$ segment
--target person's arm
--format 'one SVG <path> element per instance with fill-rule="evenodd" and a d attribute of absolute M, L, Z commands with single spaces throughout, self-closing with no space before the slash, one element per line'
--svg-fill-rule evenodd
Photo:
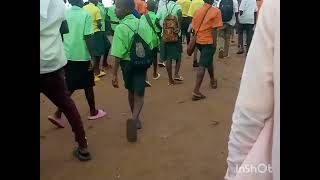
<path fill-rule="evenodd" d="M 177 13 L 178 19 L 178 23 L 180 29 L 182 26 L 182 12 L 180 8 Z"/>
<path fill-rule="evenodd" d="M 101 14 L 99 9 L 97 7 L 97 10 L 95 14 L 95 19 L 97 22 L 97 27 L 101 30 L 102 25 L 102 21 L 101 23 L 102 19 Z"/>
<path fill-rule="evenodd" d="M 60 33 L 61 35 L 69 33 L 68 25 L 66 20 L 65 20 L 63 21 L 62 22 L 62 23 L 60 27 Z"/>
<path fill-rule="evenodd" d="M 251 46 L 246 60 L 239 92 L 232 118 L 232 124 L 229 137 L 228 148 L 229 153 L 227 159 L 228 169 L 224 180 L 233 180 L 237 175 L 237 168 L 243 163 L 251 149 L 255 143 L 260 133 L 264 126 L 266 120 L 273 118 L 275 91 L 274 87 L 278 87 L 279 86 L 274 84 L 274 71 L 280 71 L 273 68 L 278 67 L 278 62 L 274 63 L 275 52 L 274 48 L 276 43 L 275 40 L 275 32 L 280 29 L 274 19 L 279 18 L 273 10 L 273 7 L 265 6 L 266 12 L 261 13 L 261 14 Z M 255 60 L 259 58 L 259 62 Z"/>
<path fill-rule="evenodd" d="M 118 88 L 119 88 L 118 79 L 118 72 L 120 61 L 120 59 L 116 57 L 115 58 L 114 67 L 113 74 L 112 83 L 113 87 Z"/>
<path fill-rule="evenodd" d="M 92 70 L 93 68 L 94 60 L 93 56 L 94 58 L 93 53 L 93 42 L 92 35 L 85 35 L 84 37 L 86 44 L 88 50 L 91 58 L 90 63 L 91 61 L 91 64 L 89 68 L 89 70 Z"/>
<path fill-rule="evenodd" d="M 217 46 L 217 31 L 218 33 L 217 28 L 213 28 L 212 31 L 213 41 L 214 39 L 213 44 L 214 48 L 218 47 Z"/>

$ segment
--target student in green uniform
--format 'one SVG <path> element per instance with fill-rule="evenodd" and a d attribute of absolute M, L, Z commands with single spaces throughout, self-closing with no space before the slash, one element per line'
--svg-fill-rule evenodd
<path fill-rule="evenodd" d="M 155 13 L 156 8 L 156 4 L 155 0 L 148 0 L 147 4 L 147 8 L 148 10 L 147 14 L 142 16 L 140 19 L 142 21 L 148 26 L 150 26 L 152 31 L 152 35 L 153 37 L 151 43 L 152 41 L 152 47 L 153 47 L 152 51 L 153 63 L 153 78 L 154 80 L 158 80 L 160 77 L 160 75 L 157 70 L 158 63 L 157 60 L 157 55 L 159 47 L 160 40 L 159 39 L 158 34 L 161 33 L 161 27 L 159 23 L 159 19 L 157 17 Z M 151 87 L 151 83 L 149 82 L 147 76 L 146 78 L 146 85 Z M 149 23 L 147 19 L 147 17 L 150 21 L 150 25 Z"/>
<path fill-rule="evenodd" d="M 102 19 L 100 11 L 98 7 L 96 6 L 98 2 L 98 0 L 89 0 L 89 4 L 83 6 L 83 9 L 89 13 L 91 15 L 92 19 L 93 28 L 94 32 L 93 37 L 94 46 L 93 50 L 94 60 L 94 67 L 95 81 L 99 81 L 101 76 L 106 75 L 106 73 L 100 70 L 100 62 L 101 58 L 105 53 L 106 49 L 105 48 L 105 43 L 103 38 L 104 34 L 101 30 L 102 26 Z"/>
<path fill-rule="evenodd" d="M 173 85 L 177 81 L 181 82 L 183 81 L 183 77 L 179 75 L 180 68 L 181 64 L 182 42 L 181 34 L 181 30 L 179 30 L 179 38 L 178 42 L 174 42 L 166 43 L 161 40 L 160 47 L 160 58 L 164 61 L 166 61 L 166 67 L 169 79 L 169 81 L 168 85 Z M 182 15 L 182 11 L 180 5 L 176 4 L 176 0 L 169 0 L 168 3 L 159 10 L 158 9 L 157 17 L 159 18 L 160 24 L 162 27 L 165 18 L 169 15 L 169 11 L 170 12 L 178 19 L 179 27 L 181 27 Z M 174 77 L 173 79 L 172 72 L 172 60 L 176 60 L 175 71 Z"/>
<path fill-rule="evenodd" d="M 115 88 L 119 88 L 118 81 L 118 72 L 119 64 L 121 67 L 125 87 L 128 91 L 128 99 L 132 114 L 132 118 L 127 120 L 127 137 L 128 141 L 133 142 L 137 141 L 137 130 L 142 128 L 141 122 L 139 116 L 143 106 L 144 102 L 145 85 L 145 81 L 147 69 L 134 69 L 131 64 L 130 59 L 130 53 L 129 53 L 134 33 L 133 31 L 137 32 L 146 43 L 153 49 L 151 41 L 153 40 L 152 32 L 151 28 L 138 19 L 132 15 L 132 12 L 135 7 L 135 4 L 133 0 L 116 0 L 116 15 L 120 20 L 120 24 L 116 27 L 113 38 L 111 51 L 111 55 L 115 57 L 114 73 L 112 80 L 112 84 Z"/>
<path fill-rule="evenodd" d="M 97 7 L 99 8 L 102 20 L 101 21 L 102 26 L 101 27 L 101 37 L 103 40 L 104 44 L 105 52 L 102 58 L 102 67 L 103 67 L 102 71 L 104 71 L 112 67 L 108 64 L 107 60 L 110 48 L 111 48 L 111 44 L 108 38 L 107 39 L 106 28 L 106 13 L 107 15 L 106 9 L 103 3 L 102 4 L 102 0 L 98 0 Z"/>
<path fill-rule="evenodd" d="M 92 54 L 91 50 L 92 48 L 92 37 L 93 33 L 92 20 L 90 15 L 86 11 L 81 8 L 83 4 L 83 0 L 68 0 L 72 7 L 66 11 L 66 20 L 68 24 L 69 29 L 69 33 L 64 34 L 64 49 L 68 62 L 65 68 L 65 73 L 66 83 L 71 96 L 75 90 L 84 89 L 87 101 L 90 108 L 90 116 L 87 118 L 90 120 L 94 120 L 102 117 L 106 115 L 105 111 L 96 109 L 95 104 L 94 92 L 93 87 L 95 85 L 94 80 L 94 73 L 93 73 L 91 60 Z M 62 112 L 59 108 L 54 115 L 54 119 L 61 119 Z"/>
<path fill-rule="evenodd" d="M 106 24 L 110 24 L 111 28 L 111 35 L 113 36 L 115 29 L 119 23 L 119 19 L 116 15 L 116 11 L 115 13 L 116 8 L 114 4 L 112 6 L 108 8 L 106 20 Z"/>

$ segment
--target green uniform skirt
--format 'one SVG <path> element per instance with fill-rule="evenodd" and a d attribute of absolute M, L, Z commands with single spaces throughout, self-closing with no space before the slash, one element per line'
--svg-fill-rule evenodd
<path fill-rule="evenodd" d="M 161 40 L 160 45 L 160 59 L 164 61 L 169 60 L 181 60 L 182 47 L 181 38 L 179 38 L 178 42 L 170 43 L 166 43 Z"/>

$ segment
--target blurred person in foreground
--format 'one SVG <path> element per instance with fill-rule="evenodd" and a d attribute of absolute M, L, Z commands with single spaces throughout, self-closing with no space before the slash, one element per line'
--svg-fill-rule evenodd
<path fill-rule="evenodd" d="M 228 168 L 225 178 L 227 180 L 280 180 L 280 2 L 277 0 L 270 0 L 264 2 L 260 12 L 260 15 L 255 34 L 247 58 L 242 78 L 242 80 L 233 116 L 233 122 L 229 138 L 228 148 L 229 152 L 227 160 Z M 267 168 L 266 172 L 256 171 L 249 172 L 245 171 L 246 167 L 258 167 L 262 165 Z"/>

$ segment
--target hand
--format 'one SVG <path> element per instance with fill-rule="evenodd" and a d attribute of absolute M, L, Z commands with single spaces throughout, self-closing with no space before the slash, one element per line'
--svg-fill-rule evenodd
<path fill-rule="evenodd" d="M 117 75 L 113 75 L 112 82 L 113 87 L 115 88 L 119 88 L 118 80 Z"/>

